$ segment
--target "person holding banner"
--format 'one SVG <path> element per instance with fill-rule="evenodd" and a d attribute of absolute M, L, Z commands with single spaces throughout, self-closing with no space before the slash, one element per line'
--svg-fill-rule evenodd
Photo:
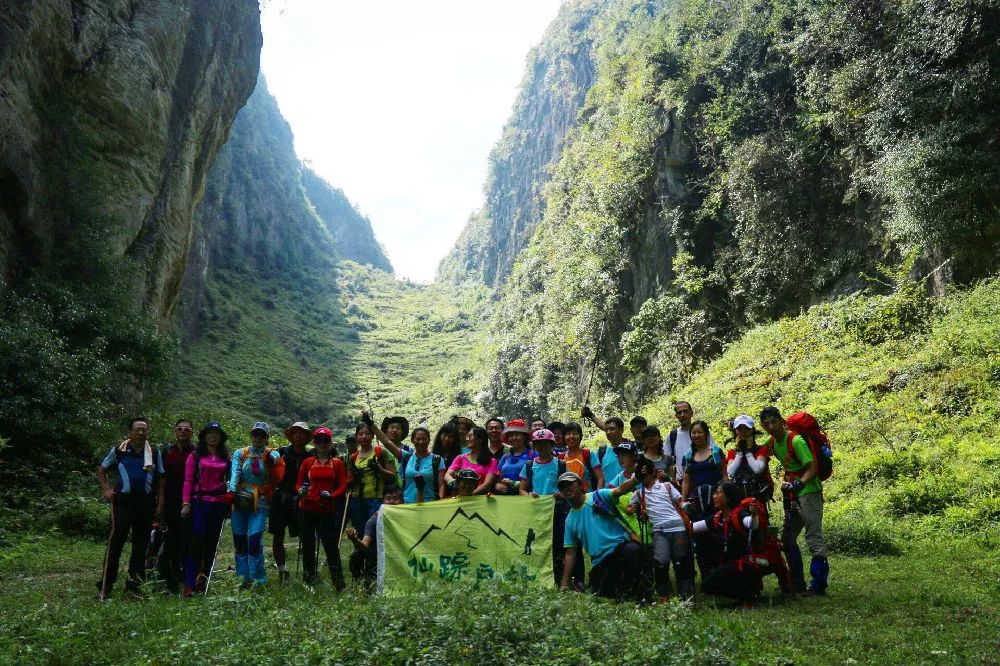
<path fill-rule="evenodd" d="M 352 527 L 347 528 L 346 535 L 353 545 L 355 549 L 349 558 L 349 569 L 354 580 L 361 583 L 367 593 L 372 590 L 377 572 L 377 565 L 378 559 L 376 534 L 379 511 L 376 511 L 367 521 L 363 533 L 360 537 L 356 529 Z M 394 487 L 387 490 L 383 498 L 383 505 L 397 505 L 402 503 L 402 495 L 398 487 Z"/>
<path fill-rule="evenodd" d="M 444 477 L 449 486 L 455 482 L 458 471 L 464 469 L 471 469 L 476 473 L 479 479 L 479 484 L 472 493 L 477 495 L 489 493 L 493 490 L 498 468 L 497 462 L 492 456 L 489 449 L 487 431 L 480 427 L 474 427 L 468 433 L 467 442 L 470 451 L 455 458 Z"/>
<path fill-rule="evenodd" d="M 559 493 L 558 478 L 567 471 L 566 462 L 554 457 L 553 452 L 556 439 L 554 433 L 546 428 L 532 434 L 532 445 L 538 457 L 524 463 L 520 476 L 520 494 L 537 498 L 542 495 L 555 495 L 552 536 L 553 569 L 556 585 L 561 582 L 565 554 L 564 543 L 564 534 L 566 518 L 570 510 L 570 506 Z M 576 570 L 572 574 L 572 584 L 577 587 L 583 587 L 585 572 L 583 557 L 575 559 Z"/>
<path fill-rule="evenodd" d="M 634 490 L 637 481 L 633 478 L 612 489 L 602 488 L 586 494 L 581 477 L 573 472 L 565 472 L 559 477 L 558 486 L 560 492 L 572 507 L 566 520 L 563 544 L 565 549 L 562 578 L 560 590 L 571 590 L 571 577 L 581 548 L 590 555 L 592 566 L 590 577 L 590 587 L 595 594 L 608 598 L 640 599 L 643 594 L 641 583 L 642 563 L 642 548 L 631 532 L 618 506 L 618 498 Z"/>

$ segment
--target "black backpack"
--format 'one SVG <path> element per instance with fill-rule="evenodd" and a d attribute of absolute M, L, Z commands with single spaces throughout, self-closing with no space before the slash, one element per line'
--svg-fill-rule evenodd
<path fill-rule="evenodd" d="M 405 489 L 406 483 L 406 470 L 408 462 L 415 454 L 411 451 L 404 451 L 401 461 L 400 467 L 401 487 Z M 443 460 L 441 456 L 437 454 L 431 453 L 432 459 L 432 473 L 435 485 L 438 481 L 438 476 Z"/>

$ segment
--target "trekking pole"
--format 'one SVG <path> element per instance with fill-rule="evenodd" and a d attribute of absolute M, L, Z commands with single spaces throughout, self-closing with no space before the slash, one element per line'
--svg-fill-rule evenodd
<path fill-rule="evenodd" d="M 337 543 L 339 548 L 340 541 L 342 541 L 346 526 L 346 522 L 349 504 L 350 499 L 353 491 L 348 491 L 345 501 L 345 506 L 342 518 L 342 521 L 340 533 Z"/>
<path fill-rule="evenodd" d="M 300 571 L 300 565 L 302 545 L 302 539 L 304 531 L 303 522 L 303 515 L 301 509 L 296 509 L 298 516 L 298 542 L 296 550 L 297 551 L 296 558 L 296 578 L 298 578 Z"/>
<path fill-rule="evenodd" d="M 584 406 L 589 405 L 589 397 L 594 379 L 597 363 L 599 359 L 600 349 L 604 337 L 606 321 L 602 321 L 598 342 L 596 346 L 594 360 L 591 367 L 590 377 L 584 400 Z"/>
<path fill-rule="evenodd" d="M 230 518 L 226 515 L 220 528 L 219 537 L 217 540 L 215 551 L 206 582 L 204 595 L 207 596 L 214 571 L 219 549 L 224 531 L 226 522 Z"/>

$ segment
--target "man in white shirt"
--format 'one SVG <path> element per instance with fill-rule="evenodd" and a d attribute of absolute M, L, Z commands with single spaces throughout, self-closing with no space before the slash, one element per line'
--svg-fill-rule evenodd
<path fill-rule="evenodd" d="M 679 488 L 684 476 L 684 457 L 691 449 L 690 429 L 694 414 L 691 404 L 686 401 L 678 401 L 674 406 L 675 415 L 680 425 L 669 433 L 666 449 L 673 457 L 675 462 L 675 481 Z M 716 445 L 714 439 L 710 434 L 709 439 L 709 447 Z"/>

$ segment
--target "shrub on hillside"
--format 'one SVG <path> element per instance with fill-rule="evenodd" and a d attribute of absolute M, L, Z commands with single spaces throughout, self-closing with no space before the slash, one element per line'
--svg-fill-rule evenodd
<path fill-rule="evenodd" d="M 886 524 L 876 524 L 860 516 L 848 516 L 836 520 L 832 520 L 824 526 L 823 534 L 829 550 L 834 553 L 859 556 L 896 556 L 900 554 L 900 550 L 892 536 L 891 528 Z"/>

